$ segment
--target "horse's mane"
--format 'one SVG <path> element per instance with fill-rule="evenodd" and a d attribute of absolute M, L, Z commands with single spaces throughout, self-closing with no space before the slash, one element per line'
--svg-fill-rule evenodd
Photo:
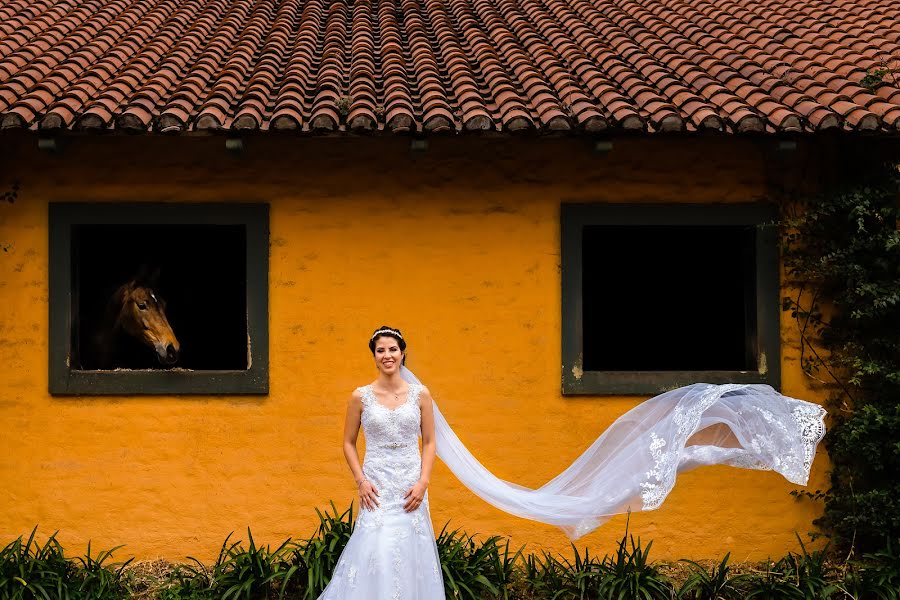
<path fill-rule="evenodd" d="M 115 355 L 120 335 L 120 325 L 118 321 L 118 317 L 127 288 L 134 284 L 134 279 L 119 285 L 109 297 L 95 332 L 91 339 L 95 359 L 99 368 L 109 368 Z"/>
<path fill-rule="evenodd" d="M 124 299 L 126 288 L 132 285 L 135 282 L 132 280 L 119 286 L 109 297 L 101 321 L 101 327 L 111 332 L 115 330 L 118 326 L 118 314 Z M 102 328 L 100 334 L 105 330 Z"/>

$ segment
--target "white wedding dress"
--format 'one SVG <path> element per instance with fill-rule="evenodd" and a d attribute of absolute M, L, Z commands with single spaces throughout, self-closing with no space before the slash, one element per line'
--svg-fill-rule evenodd
<path fill-rule="evenodd" d="M 357 389 L 361 392 L 363 408 L 361 421 L 367 444 L 362 471 L 379 492 L 377 508 L 370 510 L 361 508 L 352 534 L 336 565 L 331 581 L 320 596 L 318 600 L 441 600 L 445 598 L 443 580 L 434 533 L 430 517 L 427 491 L 421 506 L 406 513 L 404 495 L 420 478 L 421 458 L 419 446 L 420 424 L 419 394 L 423 386 L 411 382 L 405 403 L 394 409 L 389 409 L 377 401 L 369 385 Z"/>

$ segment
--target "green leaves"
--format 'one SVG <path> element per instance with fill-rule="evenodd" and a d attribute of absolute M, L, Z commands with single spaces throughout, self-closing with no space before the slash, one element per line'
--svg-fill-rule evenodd
<path fill-rule="evenodd" d="M 244 547 L 241 540 L 229 543 L 233 532 L 228 535 L 214 563 L 209 568 L 195 558 L 188 557 L 196 566 L 179 566 L 173 576 L 174 584 L 166 590 L 164 600 L 196 600 L 217 599 L 226 600 L 284 598 L 316 599 L 329 582 L 338 558 L 350 537 L 354 526 L 353 505 L 341 514 L 331 501 L 331 512 L 315 509 L 320 523 L 310 539 L 292 542 L 290 537 L 274 550 L 256 545 L 251 532 L 248 527 L 249 547 Z"/>
<path fill-rule="evenodd" d="M 293 562 L 297 567 L 303 592 L 302 598 L 314 600 L 327 585 L 341 553 L 349 540 L 354 527 L 353 504 L 343 513 L 339 513 L 333 501 L 330 504 L 332 511 L 323 513 L 316 508 L 319 524 L 314 535 L 297 547 L 293 554 Z"/>
<path fill-rule="evenodd" d="M 682 560 L 691 567 L 691 573 L 686 579 L 678 591 L 677 598 L 687 600 L 736 600 L 742 597 L 743 592 L 740 584 L 748 579 L 746 575 L 731 575 L 731 570 L 728 564 L 731 554 L 727 553 L 719 564 L 709 571 L 694 561 Z"/>
<path fill-rule="evenodd" d="M 854 544 L 857 550 L 871 551 L 900 536 L 900 445 L 900 299 L 900 178 L 895 164 L 862 165 L 839 185 L 823 184 L 821 194 L 782 203 L 784 216 L 780 222 L 784 267 L 794 291 L 783 298 L 782 309 L 790 312 L 800 333 L 800 367 L 813 379 L 838 389 L 827 403 L 832 422 L 824 442 L 832 461 L 831 488 L 824 494 L 825 515 L 815 523 L 826 531 L 840 550 L 847 553 Z"/>
<path fill-rule="evenodd" d="M 570 561 L 561 555 L 558 559 L 545 551 L 540 557 L 531 554 L 524 560 L 524 586 L 527 597 L 556 599 L 649 600 L 675 598 L 675 590 L 671 583 L 648 559 L 652 542 L 643 547 L 640 539 L 629 536 L 626 525 L 626 531 L 613 554 L 600 557 L 591 557 L 586 547 L 583 557 L 573 543 L 574 558 Z"/>
<path fill-rule="evenodd" d="M 841 565 L 828 560 L 829 546 L 810 552 L 800 539 L 800 552 L 791 552 L 774 563 L 767 561 L 763 570 L 744 574 L 733 574 L 728 555 L 708 570 L 694 561 L 681 560 L 690 570 L 681 585 L 663 575 L 649 557 L 652 544 L 630 535 L 627 529 L 611 554 L 600 556 L 572 545 L 573 558 L 543 552 L 524 554 L 524 547 L 511 553 L 508 540 L 496 535 L 480 541 L 458 529 L 443 528 L 437 539 L 447 598 L 474 600 L 734 600 L 747 598 L 789 600 L 900 600 L 900 541 Z M 132 596 L 132 587 L 144 587 L 140 597 L 162 600 L 273 600 L 279 598 L 316 599 L 326 584 L 353 528 L 353 507 L 340 513 L 331 502 L 331 511 L 317 511 L 319 524 L 313 537 L 292 543 L 290 538 L 275 549 L 257 545 L 248 527 L 248 546 L 227 536 L 214 563 L 208 566 L 189 556 L 193 564 L 178 565 L 152 588 L 154 595 L 149 596 L 147 586 L 134 586 L 134 576 L 125 570 L 133 558 L 121 564 L 108 563 L 114 549 L 93 556 L 89 545 L 86 557 L 66 560 L 54 534 L 43 546 L 34 543 L 35 529 L 24 544 L 21 536 L 0 551 L 0 600 L 121 600 Z"/>
<path fill-rule="evenodd" d="M 508 540 L 501 546 L 501 536 L 492 536 L 480 542 L 458 529 L 449 532 L 446 523 L 436 539 L 447 597 L 474 600 L 485 598 L 510 598 L 510 588 L 515 564 L 523 552 L 522 548 L 511 554 Z"/>
<path fill-rule="evenodd" d="M 120 564 L 106 564 L 113 552 L 121 546 L 100 553 L 92 558 L 89 542 L 86 557 L 78 557 L 73 560 L 65 558 L 62 547 L 56 539 L 57 531 L 42 546 L 34 541 L 36 526 L 24 544 L 21 536 L 0 550 L 0 598 L 12 600 L 29 600 L 33 599 L 50 600 L 118 600 L 128 596 L 124 569 L 133 559 Z"/>

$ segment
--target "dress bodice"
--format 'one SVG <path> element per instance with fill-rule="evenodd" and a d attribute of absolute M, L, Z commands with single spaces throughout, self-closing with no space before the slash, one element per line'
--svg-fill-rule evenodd
<path fill-rule="evenodd" d="M 370 385 L 359 388 L 362 395 L 363 409 L 361 420 L 365 436 L 365 455 L 363 463 L 363 472 L 379 492 L 379 509 L 374 511 L 361 511 L 361 526 L 377 526 L 384 514 L 403 513 L 404 496 L 421 476 L 421 455 L 418 440 L 420 433 L 420 412 L 418 401 L 422 385 L 410 384 L 405 401 L 393 410 L 379 403 Z"/>
<path fill-rule="evenodd" d="M 392 410 L 378 402 L 371 385 L 367 385 L 359 388 L 362 396 L 363 409 L 361 421 L 366 441 L 367 448 L 373 447 L 396 448 L 407 446 L 418 446 L 418 439 L 421 429 L 420 423 L 421 417 L 418 400 L 422 386 L 410 383 L 405 402 Z"/>

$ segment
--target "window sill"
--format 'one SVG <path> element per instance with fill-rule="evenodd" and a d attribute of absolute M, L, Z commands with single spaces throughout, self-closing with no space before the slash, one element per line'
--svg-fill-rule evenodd
<path fill-rule="evenodd" d="M 762 373 L 755 371 L 591 371 L 583 372 L 573 366 L 564 369 L 562 376 L 562 394 L 567 395 L 654 395 L 693 383 L 709 383 L 714 384 L 733 383 L 766 384 L 778 389 L 779 383 L 771 373 Z"/>

